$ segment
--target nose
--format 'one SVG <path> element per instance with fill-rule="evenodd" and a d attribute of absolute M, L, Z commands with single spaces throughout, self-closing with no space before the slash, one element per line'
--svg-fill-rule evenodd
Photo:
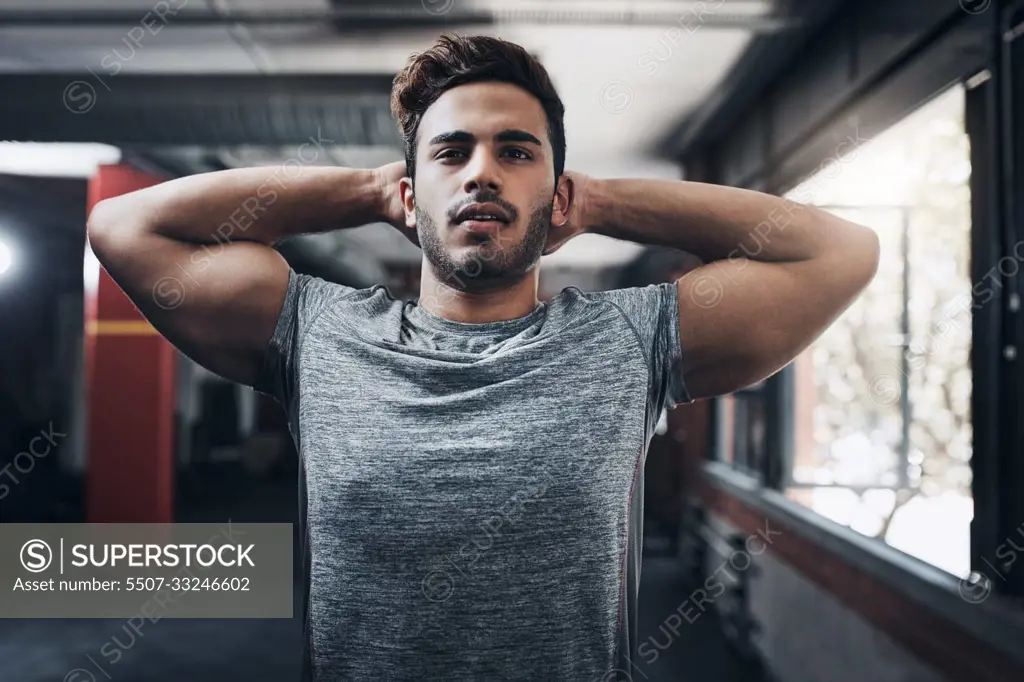
<path fill-rule="evenodd" d="M 465 193 L 470 194 L 482 191 L 500 192 L 502 188 L 502 181 L 500 167 L 497 161 L 486 148 L 478 147 L 467 165 L 463 188 Z"/>

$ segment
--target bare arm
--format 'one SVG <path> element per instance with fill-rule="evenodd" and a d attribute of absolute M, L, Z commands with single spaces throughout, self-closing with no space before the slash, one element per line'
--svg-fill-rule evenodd
<path fill-rule="evenodd" d="M 87 227 L 90 244 L 101 264 L 155 328 L 185 354 L 217 374 L 250 385 L 256 380 L 262 357 L 281 310 L 287 287 L 289 267 L 271 245 L 289 235 L 335 230 L 387 219 L 385 195 L 389 183 L 382 169 L 368 170 L 309 166 L 290 178 L 278 168 L 251 168 L 220 171 L 181 178 L 98 203 L 90 214 Z"/>
<path fill-rule="evenodd" d="M 871 229 L 847 221 L 819 209 L 758 192 L 702 183 L 660 180 L 600 180 L 584 177 L 580 220 L 587 230 L 626 240 L 678 248 L 699 256 L 707 263 L 686 274 L 678 282 L 679 318 L 685 377 L 692 398 L 726 394 L 762 380 L 785 366 L 816 339 L 854 300 L 877 273 L 880 241 Z"/>

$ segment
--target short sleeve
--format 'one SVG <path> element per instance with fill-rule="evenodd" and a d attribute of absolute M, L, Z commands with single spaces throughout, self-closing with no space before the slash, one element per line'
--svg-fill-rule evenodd
<path fill-rule="evenodd" d="M 265 350 L 260 370 L 253 387 L 256 391 L 270 395 L 289 410 L 297 390 L 296 360 L 305 334 L 319 316 L 334 301 L 355 290 L 349 287 L 297 272 L 290 268 L 286 295 L 272 336 Z"/>
<path fill-rule="evenodd" d="M 678 284 L 674 281 L 644 286 L 619 289 L 602 292 L 595 295 L 614 304 L 635 332 L 649 369 L 649 398 L 656 416 L 664 409 L 671 409 L 680 404 L 692 402 L 684 381 L 682 355 L 679 332 Z"/>

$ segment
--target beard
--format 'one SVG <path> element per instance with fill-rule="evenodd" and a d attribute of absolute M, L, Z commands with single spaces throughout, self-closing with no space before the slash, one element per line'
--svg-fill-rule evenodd
<path fill-rule="evenodd" d="M 498 289 L 505 285 L 519 280 L 532 270 L 539 261 L 547 244 L 554 204 L 550 203 L 537 208 L 531 213 L 526 229 L 526 234 L 518 244 L 512 244 L 502 229 L 493 236 L 466 250 L 464 254 L 456 256 L 448 251 L 440 240 L 436 223 L 431 216 L 419 208 L 415 208 L 420 246 L 438 281 L 453 288 L 469 291 L 485 291 Z"/>

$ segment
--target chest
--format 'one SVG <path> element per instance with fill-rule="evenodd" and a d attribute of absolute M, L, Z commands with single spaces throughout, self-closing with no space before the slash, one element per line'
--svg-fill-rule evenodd
<path fill-rule="evenodd" d="M 542 541 L 571 532 L 581 539 L 606 535 L 621 524 L 645 445 L 646 384 L 642 361 L 639 366 L 581 355 L 574 360 L 527 357 L 472 364 L 431 363 L 415 357 L 388 363 L 352 360 L 337 373 L 323 372 L 306 378 L 299 409 L 300 451 L 305 465 L 311 512 L 323 524 L 344 524 L 347 540 L 378 554 L 436 553 L 437 548 L 470 536 L 500 529 L 502 541 Z"/>

